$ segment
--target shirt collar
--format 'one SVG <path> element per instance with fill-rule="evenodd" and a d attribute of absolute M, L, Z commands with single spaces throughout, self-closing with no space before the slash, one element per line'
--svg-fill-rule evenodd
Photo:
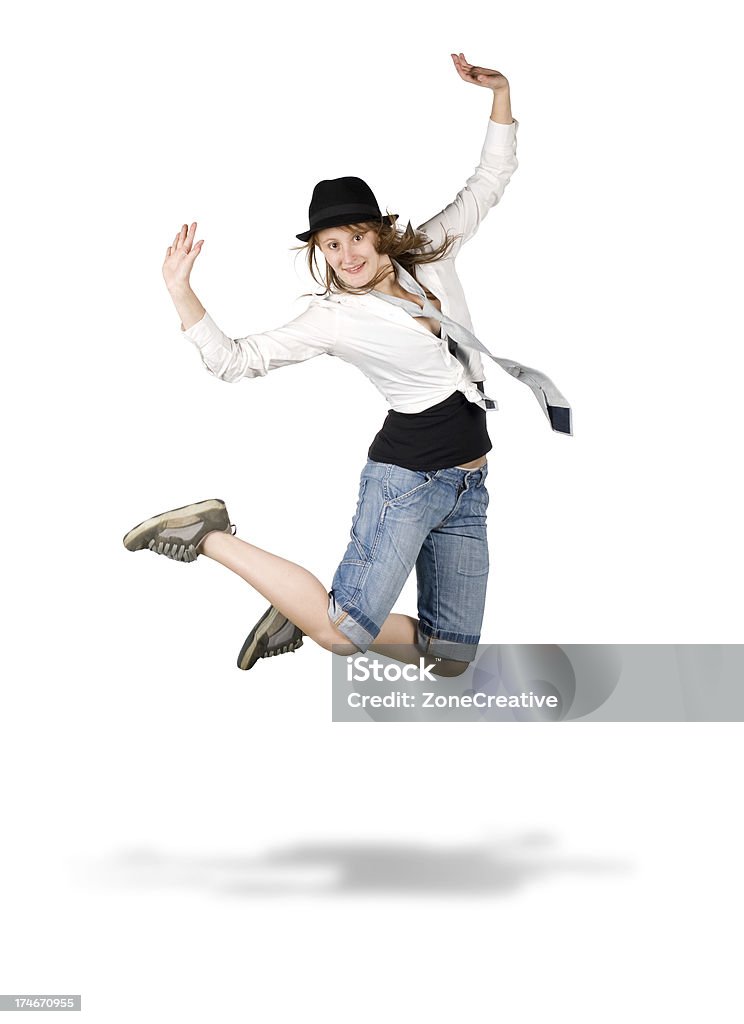
<path fill-rule="evenodd" d="M 395 268 L 398 276 L 399 283 L 402 284 L 406 291 L 416 294 L 421 298 L 425 298 L 425 293 L 422 287 L 410 273 L 397 261 L 391 258 L 391 262 Z"/>

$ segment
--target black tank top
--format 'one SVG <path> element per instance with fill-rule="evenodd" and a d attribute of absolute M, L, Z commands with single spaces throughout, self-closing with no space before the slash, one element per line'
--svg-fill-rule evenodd
<path fill-rule="evenodd" d="M 373 440 L 367 455 L 373 461 L 395 464 L 407 469 L 422 471 L 449 468 L 480 458 L 493 448 L 486 427 L 486 412 L 459 391 L 455 391 L 448 398 L 418 413 L 402 413 L 390 409 L 381 429 Z M 479 381 L 478 388 L 483 390 Z"/>

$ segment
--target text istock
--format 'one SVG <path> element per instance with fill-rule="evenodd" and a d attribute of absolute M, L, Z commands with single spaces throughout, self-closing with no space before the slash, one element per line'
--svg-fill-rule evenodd
<path fill-rule="evenodd" d="M 368 659 L 364 657 L 355 661 L 353 657 L 347 657 L 346 682 L 365 682 L 370 680 L 392 682 L 403 680 L 411 682 L 437 682 L 436 676 L 431 675 L 432 666 L 425 666 L 423 657 L 420 657 L 418 666 L 411 664 L 402 665 L 390 664 L 383 665 L 375 660 L 370 666 Z"/>

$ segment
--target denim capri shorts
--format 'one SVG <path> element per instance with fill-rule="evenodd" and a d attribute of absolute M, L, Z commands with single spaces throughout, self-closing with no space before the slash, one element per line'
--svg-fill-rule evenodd
<path fill-rule="evenodd" d="M 475 469 L 448 468 L 432 471 L 416 471 L 368 459 L 361 475 L 357 507 L 351 524 L 350 539 L 344 556 L 336 571 L 329 594 L 328 614 L 335 627 L 360 651 L 366 651 L 375 639 L 415 566 L 418 592 L 418 648 L 433 657 L 471 662 L 476 656 L 484 612 L 489 563 L 486 523 L 488 493 L 485 484 L 488 466 Z"/>

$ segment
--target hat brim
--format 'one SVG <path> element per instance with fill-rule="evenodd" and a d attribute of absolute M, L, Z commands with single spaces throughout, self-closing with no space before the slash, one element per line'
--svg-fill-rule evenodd
<path fill-rule="evenodd" d="M 296 235 L 299 240 L 307 242 L 313 234 L 326 228 L 342 226 L 352 223 L 361 223 L 367 221 L 377 220 L 377 218 L 368 214 L 361 213 L 358 218 L 350 220 L 349 215 L 338 215 L 335 217 L 331 217 L 323 221 L 310 230 Z M 381 219 L 383 223 L 392 226 L 394 222 L 392 218 L 397 219 L 399 214 L 393 214 L 390 216 L 386 215 L 382 215 Z"/>

